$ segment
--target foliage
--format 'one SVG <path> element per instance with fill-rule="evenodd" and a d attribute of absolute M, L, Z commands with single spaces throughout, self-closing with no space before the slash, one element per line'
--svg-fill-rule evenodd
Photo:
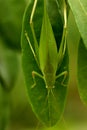
<path fill-rule="evenodd" d="M 84 0 L 75 0 L 71 1 L 73 0 L 68 0 L 70 6 L 74 15 L 76 23 L 77 23 L 77 28 L 78 26 L 79 31 L 84 42 L 86 49 L 87 47 L 87 1 L 86 0 L 82 1 Z"/>
<path fill-rule="evenodd" d="M 23 25 L 22 36 L 22 40 L 23 58 L 23 65 L 26 82 L 28 93 L 29 99 L 33 109 L 36 114 L 47 126 L 51 126 L 53 125 L 59 120 L 64 109 L 65 102 L 67 91 L 67 87 L 65 87 L 61 85 L 62 79 L 61 77 L 58 82 L 58 80 L 57 79 L 55 86 L 55 87 L 53 90 L 53 96 L 51 92 L 48 98 L 47 96 L 48 96 L 47 91 L 48 91 L 44 82 L 43 79 L 41 79 L 37 77 L 35 77 L 36 81 L 36 85 L 32 90 L 31 87 L 33 84 L 32 71 L 34 71 L 34 70 L 41 74 L 40 69 L 39 69 L 37 64 L 34 58 L 30 47 L 25 36 L 25 31 L 28 32 L 29 38 L 33 47 L 34 47 L 34 43 L 32 34 L 31 29 L 29 24 L 29 20 L 32 8 L 33 2 L 35 1 L 32 1 L 27 8 L 26 12 L 25 12 Z M 38 1 L 38 3 L 34 17 L 33 22 L 37 39 L 39 43 L 41 27 L 43 14 L 43 1 L 41 0 L 42 1 Z M 57 30 L 63 29 L 62 28 L 62 24 L 61 26 L 62 21 L 60 21 L 60 24 L 56 24 L 58 20 L 57 19 L 61 18 L 61 16 L 59 16 L 59 14 L 56 3 L 52 1 L 51 0 L 50 5 L 48 3 L 48 11 L 50 6 L 54 7 L 54 15 L 52 16 L 50 14 L 50 18 L 51 20 L 53 16 L 54 18 L 55 16 L 56 20 L 55 22 L 51 23 L 55 29 L 58 28 Z M 68 60 L 67 51 L 66 53 L 63 62 L 60 68 L 57 73 L 57 74 L 65 70 L 63 69 L 66 68 L 67 70 L 68 64 L 67 65 Z M 59 48 L 60 44 L 59 40 L 60 38 L 61 39 L 61 30 L 58 34 L 54 29 L 54 35 L 56 36 L 57 44 L 57 45 Z M 37 19 L 38 16 L 41 19 Z M 29 66 L 26 65 L 29 64 Z M 58 38 L 59 37 L 59 39 Z"/>
<path fill-rule="evenodd" d="M 68 0 L 70 6 L 72 10 L 76 23 L 81 36 L 81 40 L 79 41 L 78 52 L 78 56 L 77 71 L 78 87 L 79 93 L 82 100 L 86 105 L 87 103 L 87 89 L 86 85 L 87 87 L 86 81 L 87 83 L 87 78 L 86 73 L 87 73 L 86 69 L 87 63 L 86 65 L 87 50 L 87 2 L 86 0 L 82 1 L 84 0 Z"/>
<path fill-rule="evenodd" d="M 28 93 L 29 99 L 32 107 L 37 116 L 48 126 L 53 125 L 57 122 L 56 121 L 60 119 L 62 112 L 63 111 L 59 111 L 64 109 L 65 100 L 64 100 L 66 96 L 65 96 L 67 93 L 66 89 L 65 87 L 63 91 L 63 86 L 59 88 L 58 90 L 59 86 L 57 82 L 57 85 L 58 87 L 54 88 L 53 94 L 54 92 L 54 98 L 51 94 L 48 101 L 48 103 L 46 103 L 47 97 L 47 89 L 44 87 L 45 85 L 42 79 L 38 78 L 37 76 L 35 77 L 36 81 L 36 85 L 35 88 L 31 89 L 32 83 L 33 85 L 32 71 L 36 71 L 40 73 L 41 74 L 40 70 L 38 69 L 38 65 L 37 65 L 32 53 L 31 49 L 28 42 L 30 42 L 37 56 L 37 53 L 35 49 L 34 41 L 37 39 L 38 44 L 39 43 L 43 16 L 43 1 L 38 1 L 37 4 L 33 20 L 34 29 L 36 37 L 36 39 L 33 39 L 33 36 L 31 26 L 29 23 L 29 19 L 31 18 L 31 12 L 33 7 L 34 1 L 32 0 L 26 10 L 24 16 L 23 25 L 22 36 L 23 64 L 23 68 L 26 82 Z M 55 38 L 57 42 L 57 49 L 59 49 L 62 33 L 63 25 L 61 24 L 64 19 L 63 12 L 64 8 L 63 3 L 65 1 L 60 1 L 62 2 L 51 0 L 52 1 L 47 0 L 47 11 L 53 30 Z M 74 15 L 77 25 L 82 37 L 85 44 L 86 47 L 87 38 L 86 37 L 87 20 L 86 13 L 86 1 L 84 2 L 80 1 L 80 0 L 74 2 L 69 0 L 70 1 L 68 1 Z M 82 75 L 80 79 L 80 65 L 82 62 L 83 61 L 80 62 L 80 58 L 78 57 L 79 62 L 78 73 L 78 80 L 80 85 L 78 85 L 79 90 L 81 98 L 86 102 L 86 91 L 85 92 L 86 87 L 83 88 L 83 92 L 82 89 L 81 89 L 84 83 L 84 80 L 87 81 L 84 79 L 82 83 L 81 80 L 83 76 L 84 78 L 84 73 L 81 73 Z M 62 66 L 66 66 L 68 67 L 67 57 L 67 53 L 65 57 L 63 60 L 63 62 L 60 69 L 60 72 L 62 72 L 64 67 Z M 78 37 L 76 45 L 77 44 L 79 43 L 80 37 Z M 83 56 L 84 54 L 85 53 L 81 53 L 80 47 L 78 52 L 80 52 Z M 41 52 L 43 51 L 45 43 L 43 41 L 43 48 Z M 25 37 L 25 32 L 27 32 L 27 36 L 28 38 Z M 59 81 L 62 82 L 58 78 L 58 83 Z M 46 53 L 44 49 L 44 55 Z M 53 115 L 48 113 L 54 113 Z M 60 94 L 63 95 L 61 98 Z M 68 42 L 68 37 L 67 39 L 67 44 Z M 37 21 L 37 17 L 39 18 Z M 83 98 L 84 93 L 85 95 Z M 75 5 L 75 6 L 73 5 L 74 3 Z M 58 8 L 58 9 L 56 8 L 57 6 Z M 46 56 L 42 57 L 44 58 Z M 50 108 L 49 105 L 49 103 L 50 104 Z M 58 111 L 56 110 L 57 108 L 58 110 Z M 56 98 L 56 103 L 55 101 Z M 77 9 L 78 7 L 78 11 Z M 54 20 L 55 18 L 55 22 Z M 57 19 L 57 23 L 56 21 Z M 28 65 L 29 63 L 29 67 Z M 55 92 L 56 90 L 56 94 Z M 50 103 L 49 102 L 50 99 Z"/>
<path fill-rule="evenodd" d="M 0 34 L 6 42 L 5 41 L 4 44 L 6 43 L 7 46 L 13 49 L 19 50 L 21 49 L 20 42 L 21 29 L 22 23 L 22 17 L 26 3 L 26 1 L 24 0 L 19 1 L 17 0 L 0 0 Z"/>
<path fill-rule="evenodd" d="M 0 0 L 0 127 L 1 129 L 5 129 L 9 119 L 10 112 L 9 99 L 9 95 L 11 91 L 14 97 L 13 104 L 14 107 L 18 100 L 17 98 L 20 97 L 19 100 L 20 99 L 22 103 L 27 99 L 27 95 L 25 99 L 23 88 L 24 84 L 23 83 L 22 85 L 23 79 L 21 79 L 22 81 L 16 88 L 14 88 L 17 81 L 18 75 L 20 70 L 19 65 L 20 63 L 18 58 L 19 52 L 21 49 L 20 41 L 21 29 L 22 31 L 22 53 L 23 57 L 22 61 L 25 79 L 27 88 L 26 95 L 28 94 L 28 96 L 29 100 L 34 112 L 39 119 L 46 125 L 48 126 L 52 126 L 58 122 L 62 117 L 65 106 L 68 88 L 61 85 L 59 84 L 62 82 L 63 76 L 56 80 L 55 88 L 52 90 L 53 94 L 51 92 L 48 97 L 48 92 L 46 88 L 46 86 L 43 80 L 36 76 L 35 78 L 37 83 L 35 87 L 31 89 L 31 87 L 34 82 L 31 74 L 33 70 L 34 70 L 42 74 L 33 56 L 32 52 L 30 48 L 27 40 L 25 36 L 25 30 L 26 30 L 30 39 L 30 40 L 35 52 L 34 40 L 29 22 L 31 12 L 34 1 L 35 0 L 20 0 L 22 1 L 14 0 Z M 67 43 L 68 49 L 66 49 L 66 52 L 62 63 L 57 73 L 58 74 L 63 71 L 64 71 L 66 66 L 66 70 L 70 73 L 73 68 L 69 68 L 69 63 L 75 59 L 77 60 L 77 63 L 75 63 L 77 66 L 77 77 L 78 89 L 80 97 L 84 104 L 87 104 L 87 69 L 86 71 L 87 65 L 87 10 L 87 0 L 65 0 L 67 4 L 67 11 L 68 16 L 67 21 L 68 21 L 67 32 Z M 58 52 L 60 45 L 63 31 L 64 19 L 64 0 L 47 0 L 47 11 L 50 21 L 55 39 L 56 40 L 57 50 Z M 34 28 L 38 44 L 40 42 L 40 38 L 43 16 L 43 10 L 44 6 L 43 4 L 43 0 L 38 0 L 38 2 L 33 20 Z M 21 96 L 18 94 L 18 97 L 14 96 L 16 92 L 13 90 L 17 89 L 17 93 L 18 93 L 22 93 Z M 74 51 L 75 53 L 75 49 L 79 49 L 78 50 L 75 57 Z M 61 129 L 61 127 L 56 126 L 54 129 Z M 24 11 L 26 4 L 28 4 L 26 9 L 24 13 Z M 68 76 L 65 82 L 68 84 Z M 29 110 L 30 114 L 31 116 L 32 118 L 32 113 Z M 23 26 L 22 25 L 22 16 L 23 18 Z M 17 115 L 17 113 L 12 112 L 15 114 L 13 115 Z M 64 126 L 60 123 L 59 121 L 60 126 Z M 73 20 L 72 14 L 73 13 L 74 18 Z M 22 114 L 21 114 L 20 118 L 24 115 Z M 72 52 L 73 56 L 70 56 Z M 53 129 L 52 127 L 48 129 Z M 25 105 L 28 102 L 26 101 Z M 26 113 L 28 112 L 25 109 Z M 23 16 L 23 12 L 24 14 L 24 18 Z M 70 79 L 70 75 L 68 75 L 69 77 Z M 34 116 L 32 119 L 35 118 Z M 69 60 L 68 58 L 69 55 Z M 49 96 L 49 101 L 48 99 Z M 14 102 L 15 99 L 15 104 Z"/>

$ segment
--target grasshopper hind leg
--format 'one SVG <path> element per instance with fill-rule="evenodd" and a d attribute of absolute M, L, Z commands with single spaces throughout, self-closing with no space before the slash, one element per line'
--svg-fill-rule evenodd
<path fill-rule="evenodd" d="M 35 51 L 37 56 L 37 60 L 39 56 L 39 49 L 37 40 L 36 35 L 34 29 L 33 19 L 35 12 L 37 4 L 37 1 L 39 0 L 34 0 L 34 2 L 32 10 L 30 17 L 30 21 L 29 22 L 32 34 L 34 41 Z"/>
<path fill-rule="evenodd" d="M 39 68 L 40 68 L 39 65 L 39 49 L 37 40 L 36 35 L 34 30 L 33 19 L 36 7 L 37 3 L 37 0 L 34 0 L 34 2 L 30 16 L 29 24 L 31 29 L 32 37 L 33 35 L 34 45 L 34 49 L 30 40 L 30 38 L 26 30 L 25 31 L 25 36 L 27 40 L 31 50 L 35 59 L 37 63 Z"/>
<path fill-rule="evenodd" d="M 39 68 L 40 68 L 39 65 L 36 53 L 35 52 L 30 41 L 30 39 L 27 32 L 25 30 L 25 36 L 30 48 L 35 59 L 36 63 L 37 63 Z"/>

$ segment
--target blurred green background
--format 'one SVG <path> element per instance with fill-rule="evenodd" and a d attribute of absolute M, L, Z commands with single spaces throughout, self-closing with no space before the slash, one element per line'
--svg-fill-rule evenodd
<path fill-rule="evenodd" d="M 20 44 L 21 38 L 22 20 L 24 11 L 27 4 L 28 4 L 29 0 L 4 0 L 0 0 L 0 130 L 29 130 L 33 129 L 38 130 L 38 129 L 43 130 L 47 130 L 47 128 L 41 128 L 42 126 L 32 111 L 28 101 L 28 97 L 23 75 L 21 57 L 21 42 Z M 74 18 L 71 11 L 70 11 L 68 27 L 69 25 L 68 34 L 68 44 L 70 63 L 69 61 L 70 73 L 69 88 L 67 97 L 67 101 L 64 113 L 64 120 L 60 122 L 60 124 L 53 128 L 48 129 L 50 130 L 62 129 L 69 130 L 87 130 L 87 106 L 86 106 L 81 102 L 78 91 L 77 84 L 77 65 L 78 45 L 79 33 L 75 23 Z"/>

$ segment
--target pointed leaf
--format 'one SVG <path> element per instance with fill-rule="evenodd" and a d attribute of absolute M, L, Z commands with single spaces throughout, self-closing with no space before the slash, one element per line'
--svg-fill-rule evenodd
<path fill-rule="evenodd" d="M 22 24 L 22 20 L 23 14 L 25 7 L 28 4 L 26 3 L 30 0 L 19 0 L 21 1 L 15 0 L 0 0 L 0 37 L 1 35 L 6 42 L 4 44 L 12 49 L 15 49 L 20 51 L 21 50 L 20 39 L 21 30 Z"/>
<path fill-rule="evenodd" d="M 78 54 L 78 88 L 80 95 L 81 98 L 84 103 L 87 104 L 87 50 L 85 46 L 84 45 L 83 41 L 81 40 L 79 45 Z"/>
<path fill-rule="evenodd" d="M 0 38 L 0 82 L 3 87 L 5 91 L 11 91 L 14 86 L 15 83 L 17 78 L 19 66 L 18 65 L 18 57 L 16 53 L 7 48 L 3 47 L 3 42 Z"/>
<path fill-rule="evenodd" d="M 80 33 L 86 48 L 87 48 L 87 0 L 68 0 L 70 6 L 74 15 L 75 19 L 76 22 Z"/>
<path fill-rule="evenodd" d="M 41 74 L 41 72 L 35 60 L 29 45 L 25 36 L 25 31 L 27 32 L 32 46 L 34 49 L 34 44 L 32 35 L 30 27 L 29 22 L 30 15 L 34 1 L 35 0 L 32 0 L 28 7 L 27 8 L 24 15 L 23 25 L 22 34 L 22 50 L 23 58 L 22 56 L 23 69 L 26 83 L 27 89 L 28 94 L 30 103 L 34 112 L 39 119 L 47 126 L 52 126 L 54 125 L 60 120 L 64 110 L 65 102 L 67 91 L 67 87 L 62 86 L 61 83 L 63 79 L 63 76 L 56 80 L 55 84 L 55 88 L 53 89 L 53 93 L 54 94 L 50 93 L 48 98 L 47 94 L 48 96 L 48 91 L 45 84 L 44 80 L 36 76 L 35 75 L 36 85 L 34 88 L 31 88 L 34 83 L 32 76 L 32 71 L 35 71 Z M 38 44 L 40 39 L 41 28 L 43 16 L 43 2 L 42 0 L 38 0 L 38 2 L 35 13 L 33 21 L 35 33 L 37 38 Z M 59 47 L 60 43 L 59 41 L 61 41 L 62 30 L 61 25 L 59 27 L 58 22 L 60 20 L 62 20 L 55 14 L 58 14 L 58 8 L 55 8 L 54 3 L 53 5 L 53 9 L 51 10 L 55 10 L 54 13 L 55 22 L 53 24 L 52 22 L 52 27 L 55 27 L 55 29 L 53 29 L 54 35 L 55 37 L 56 35 L 57 47 Z M 67 49 L 66 52 L 64 59 L 60 68 L 57 72 L 57 75 L 63 71 L 66 70 L 68 70 L 68 58 Z M 50 2 L 46 5 L 50 4 L 48 5 L 52 7 L 52 6 Z M 67 83 L 68 77 L 67 77 L 65 82 Z M 54 16 L 50 14 L 50 19 L 52 19 L 51 16 Z M 59 31 L 60 29 L 61 31 Z M 61 34 L 59 34 L 60 32 Z"/>

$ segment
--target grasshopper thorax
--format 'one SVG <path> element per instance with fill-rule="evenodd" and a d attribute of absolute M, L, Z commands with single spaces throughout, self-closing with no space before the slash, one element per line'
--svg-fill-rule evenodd
<path fill-rule="evenodd" d="M 44 77 L 45 83 L 46 84 L 46 88 L 54 88 L 55 80 L 55 74 L 52 64 L 50 62 L 45 66 L 44 71 L 44 75 L 43 73 Z"/>
<path fill-rule="evenodd" d="M 44 74 L 44 79 L 46 84 L 46 88 L 54 88 L 55 80 L 55 75 L 54 75 L 50 73 L 49 73 L 45 75 Z"/>

